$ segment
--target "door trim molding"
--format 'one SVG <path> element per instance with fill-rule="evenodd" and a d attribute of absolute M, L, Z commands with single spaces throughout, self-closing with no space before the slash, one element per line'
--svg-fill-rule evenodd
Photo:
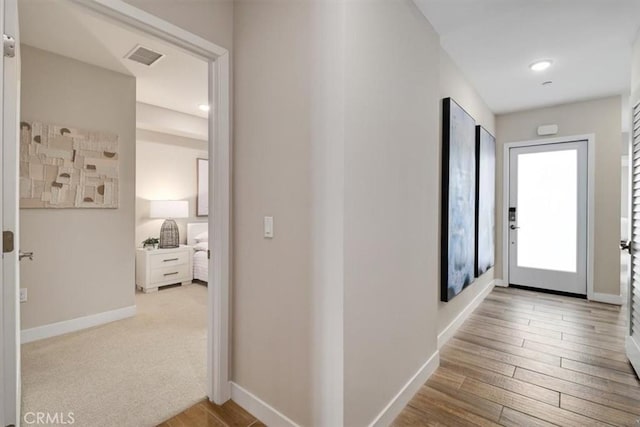
<path fill-rule="evenodd" d="M 595 299 L 594 286 L 594 267 L 595 253 L 594 249 L 595 227 L 594 217 L 595 209 L 594 197 L 595 183 L 595 147 L 596 141 L 595 134 L 585 134 L 543 139 L 539 139 L 504 143 L 503 148 L 503 170 L 502 215 L 502 273 L 504 282 L 508 285 L 509 281 L 509 247 L 508 216 L 510 185 L 509 179 L 510 175 L 510 149 L 531 146 L 535 146 L 582 141 L 587 141 L 587 269 L 586 273 L 587 281 L 587 298 L 591 300 Z"/>

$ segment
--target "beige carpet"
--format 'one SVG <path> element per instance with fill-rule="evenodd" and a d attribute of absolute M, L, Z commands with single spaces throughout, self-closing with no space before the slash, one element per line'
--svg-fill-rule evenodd
<path fill-rule="evenodd" d="M 182 411 L 206 396 L 206 304 L 207 288 L 198 283 L 187 286 L 162 290 L 157 293 L 136 295 L 137 316 L 105 325 L 28 344 L 22 346 L 22 368 L 23 414 L 29 412 L 74 413 L 75 426 L 99 427 L 103 426 L 136 427 L 153 426 Z"/>

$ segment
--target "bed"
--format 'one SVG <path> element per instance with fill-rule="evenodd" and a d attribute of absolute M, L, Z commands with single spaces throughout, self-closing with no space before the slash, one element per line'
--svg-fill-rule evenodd
<path fill-rule="evenodd" d="M 209 265 L 208 254 L 208 223 L 204 222 L 192 223 L 187 224 L 187 245 L 194 247 L 193 262 L 193 273 L 194 280 L 208 282 L 208 269 Z"/>

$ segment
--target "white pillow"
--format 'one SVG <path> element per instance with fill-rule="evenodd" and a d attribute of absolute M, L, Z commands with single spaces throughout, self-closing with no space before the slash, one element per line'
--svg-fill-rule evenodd
<path fill-rule="evenodd" d="M 208 242 L 199 242 L 194 245 L 194 250 L 197 251 L 207 251 L 208 249 Z"/>
<path fill-rule="evenodd" d="M 196 243 L 197 242 L 201 242 L 208 241 L 208 231 L 205 231 L 195 236 Z"/>

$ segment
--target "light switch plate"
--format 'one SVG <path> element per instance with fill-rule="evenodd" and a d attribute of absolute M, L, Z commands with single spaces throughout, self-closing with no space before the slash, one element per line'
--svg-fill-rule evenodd
<path fill-rule="evenodd" d="M 28 296 L 27 288 L 20 288 L 20 302 L 22 303 L 27 302 Z"/>
<path fill-rule="evenodd" d="M 265 216 L 264 219 L 264 238 L 273 238 L 274 236 L 273 216 Z"/>

